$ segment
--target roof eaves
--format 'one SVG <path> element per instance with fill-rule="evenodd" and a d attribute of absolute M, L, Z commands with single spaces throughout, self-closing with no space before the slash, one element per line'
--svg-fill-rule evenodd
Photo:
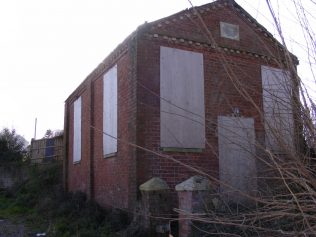
<path fill-rule="evenodd" d="M 65 102 L 69 101 L 72 97 L 76 95 L 78 91 L 82 87 L 89 81 L 94 79 L 95 78 L 106 70 L 109 65 L 110 64 L 114 62 L 120 54 L 126 50 L 127 48 L 128 43 L 136 36 L 138 31 L 143 25 L 140 25 L 138 28 L 129 35 L 119 44 L 116 47 L 112 52 L 108 54 L 102 62 L 89 74 L 88 75 L 80 84 L 68 97 Z"/>
<path fill-rule="evenodd" d="M 254 18 L 245 10 L 238 4 L 233 0 L 218 0 L 204 5 L 188 8 L 172 15 L 168 16 L 152 22 L 148 23 L 149 26 L 156 27 L 156 26 L 160 27 L 164 24 L 168 24 L 175 19 L 180 18 L 178 19 L 190 18 L 193 14 L 193 16 L 198 14 L 204 14 L 208 12 L 217 8 L 225 7 L 226 6 L 230 6 L 235 9 L 237 13 L 238 13 L 248 21 L 256 28 L 266 37 L 272 42 L 279 47 L 282 51 L 287 50 L 285 46 L 280 43 L 269 31 Z M 298 60 L 296 56 L 290 52 L 289 52 L 295 63 L 298 64 Z"/>
<path fill-rule="evenodd" d="M 263 35 L 268 38 L 274 43 L 283 51 L 288 51 L 288 49 L 282 44 L 262 25 L 245 10 L 238 4 L 233 0 L 225 0 L 228 1 L 233 2 L 232 6 L 236 9 L 237 13 L 238 12 L 251 23 L 254 27 L 258 28 L 259 31 L 262 32 Z M 289 52 L 290 55 L 296 64 L 299 62 L 297 56 Z"/>

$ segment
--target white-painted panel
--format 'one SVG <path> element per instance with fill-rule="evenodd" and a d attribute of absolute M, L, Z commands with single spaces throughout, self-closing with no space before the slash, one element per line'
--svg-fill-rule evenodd
<path fill-rule="evenodd" d="M 239 25 L 231 24 L 224 22 L 220 22 L 220 29 L 221 37 L 227 38 L 235 40 L 239 40 Z"/>
<path fill-rule="evenodd" d="M 220 186 L 221 191 L 230 201 L 239 202 L 243 202 L 247 200 L 247 198 L 241 195 L 237 190 L 249 195 L 255 194 L 257 189 L 257 171 L 255 157 L 255 143 L 254 120 L 253 118 L 232 117 L 218 116 L 218 133 L 219 155 L 219 174 L 221 183 Z M 225 184 L 230 186 L 223 185 Z"/>
<path fill-rule="evenodd" d="M 286 147 L 286 149 L 293 149 L 293 136 L 294 132 L 293 121 L 293 110 L 291 98 L 292 94 L 292 89 L 290 77 L 288 72 L 279 69 L 263 66 L 262 67 L 262 73 L 263 95 L 263 106 L 265 123 L 266 141 L 266 147 L 277 153 L 285 151 L 282 147 Z"/>
<path fill-rule="evenodd" d="M 205 148 L 205 123 L 204 100 L 204 83 L 203 54 L 194 52 L 176 49 L 175 48 L 161 47 L 160 50 L 160 113 L 161 121 L 160 125 L 161 147 L 190 148 Z"/>
<path fill-rule="evenodd" d="M 81 159 L 81 138 L 82 120 L 82 100 L 80 96 L 74 103 L 74 123 L 73 121 L 74 127 L 73 136 L 73 162 L 79 162 Z"/>
<path fill-rule="evenodd" d="M 103 81 L 103 111 L 103 154 L 108 155 L 117 152 L 117 100 L 118 102 L 117 95 L 117 65 L 113 66 L 104 76 Z"/>

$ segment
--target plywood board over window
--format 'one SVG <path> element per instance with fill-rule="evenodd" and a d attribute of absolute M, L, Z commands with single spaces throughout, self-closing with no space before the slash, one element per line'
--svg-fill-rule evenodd
<path fill-rule="evenodd" d="M 82 115 L 82 100 L 80 96 L 79 98 L 75 100 L 74 105 L 74 120 L 73 143 L 73 162 L 75 163 L 80 161 L 81 159 L 81 131 L 82 125 L 81 121 Z"/>
<path fill-rule="evenodd" d="M 294 145 L 293 142 L 294 128 L 293 115 L 292 92 L 292 84 L 290 76 L 288 71 L 283 70 L 264 66 L 262 66 L 261 70 L 262 74 L 263 96 L 263 105 L 265 124 L 265 133 L 266 147 L 277 153 L 283 153 L 287 149 L 293 149 Z"/>
<path fill-rule="evenodd" d="M 106 72 L 103 79 L 103 133 L 104 131 L 103 138 L 103 155 L 108 156 L 113 154 L 117 152 L 117 94 L 117 65 L 116 65 Z"/>
<path fill-rule="evenodd" d="M 189 51 L 166 47 L 161 47 L 160 50 L 160 114 L 161 121 L 160 125 L 161 147 L 186 148 L 205 148 L 205 119 L 204 96 L 204 81 L 203 54 Z"/>
<path fill-rule="evenodd" d="M 249 195 L 254 195 L 257 190 L 257 170 L 255 156 L 255 143 L 254 120 L 253 118 L 232 117 L 220 116 L 218 118 L 218 133 L 219 155 L 219 173 L 221 184 L 220 189 L 223 195 L 230 201 L 241 203 L 249 201 L 246 197 L 240 194 L 240 192 Z"/>

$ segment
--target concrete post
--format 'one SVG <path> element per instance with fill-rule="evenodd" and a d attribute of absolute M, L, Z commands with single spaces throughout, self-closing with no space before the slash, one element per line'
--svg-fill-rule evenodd
<path fill-rule="evenodd" d="M 142 219 L 144 220 L 142 224 L 146 232 L 148 232 L 148 236 L 155 236 L 159 237 L 168 236 L 169 231 L 169 222 L 168 218 L 171 216 L 171 210 L 170 191 L 169 187 L 165 181 L 158 177 L 154 177 L 143 184 L 139 186 L 142 196 L 142 206 L 143 210 L 142 210 L 144 218 Z M 161 217 L 159 218 L 153 218 L 155 217 Z"/>
<path fill-rule="evenodd" d="M 199 176 L 194 176 L 175 186 L 175 188 L 178 194 L 179 202 L 179 210 L 181 211 L 179 214 L 179 236 L 183 237 L 192 236 L 192 229 L 191 225 L 192 221 L 190 219 L 190 215 L 196 213 L 205 213 L 207 207 L 211 201 L 210 194 L 212 189 L 211 184 L 209 180 L 203 177 Z"/>

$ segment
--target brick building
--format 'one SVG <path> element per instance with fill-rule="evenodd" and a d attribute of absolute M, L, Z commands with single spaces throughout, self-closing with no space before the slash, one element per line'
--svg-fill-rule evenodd
<path fill-rule="evenodd" d="M 153 177 L 159 177 L 166 181 L 171 190 L 178 184 L 196 174 L 195 169 L 247 192 L 255 192 L 257 188 L 258 163 L 255 158 L 261 154 L 263 148 L 268 148 L 276 153 L 282 153 L 282 147 L 294 147 L 295 141 L 292 136 L 295 132 L 293 102 L 291 95 L 295 92 L 287 64 L 289 58 L 298 64 L 296 57 L 290 54 L 287 58 L 282 45 L 262 26 L 233 0 L 219 0 L 199 7 L 188 9 L 162 19 L 141 25 L 118 46 L 78 87 L 67 99 L 65 105 L 65 186 L 70 191 L 82 191 L 102 205 L 132 210 L 140 196 L 139 186 Z M 286 142 L 281 144 L 273 138 L 274 128 L 279 129 Z"/>

